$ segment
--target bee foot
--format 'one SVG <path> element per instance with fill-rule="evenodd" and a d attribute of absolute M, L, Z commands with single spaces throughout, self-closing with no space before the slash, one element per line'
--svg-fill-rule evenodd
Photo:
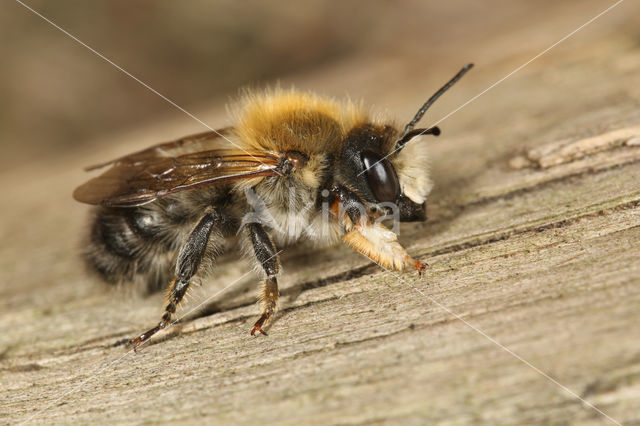
<path fill-rule="evenodd" d="M 426 269 L 429 265 L 426 263 L 422 262 L 418 260 L 414 260 L 414 265 L 417 270 L 420 277 L 422 277 L 422 276 Z"/>
<path fill-rule="evenodd" d="M 263 314 L 260 318 L 254 325 L 250 333 L 251 333 L 252 336 L 256 336 L 256 333 L 262 334 L 266 336 L 268 336 L 268 335 L 262 328 L 262 326 L 267 322 L 268 318 L 267 314 Z"/>
<path fill-rule="evenodd" d="M 145 335 L 142 335 L 138 337 L 129 341 L 129 345 L 133 348 L 134 352 L 136 352 L 137 354 L 138 348 L 144 341 L 143 336 Z"/>
<path fill-rule="evenodd" d="M 260 326 L 256 324 L 251 331 L 251 335 L 257 337 L 256 334 L 257 333 L 262 334 L 266 336 L 268 336 L 268 335 Z"/>
<path fill-rule="evenodd" d="M 153 328 L 133 339 L 128 342 L 133 348 L 134 352 L 137 352 L 138 347 L 139 347 L 152 336 L 161 330 L 168 326 L 168 322 L 163 319 L 157 326 Z"/>

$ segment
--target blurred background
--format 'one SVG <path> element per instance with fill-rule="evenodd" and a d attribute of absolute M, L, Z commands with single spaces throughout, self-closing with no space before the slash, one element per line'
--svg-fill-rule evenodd
<path fill-rule="evenodd" d="M 612 3 L 607 1 L 515 1 L 493 0 L 478 2 L 455 0 L 446 2 L 424 1 L 307 1 L 302 5 L 295 1 L 135 1 L 30 0 L 25 3 L 179 105 L 194 113 L 213 101 L 224 104 L 243 86 L 260 86 L 279 81 L 338 96 L 350 95 L 387 108 L 387 102 L 375 94 L 413 90 L 405 81 L 425 81 L 425 92 L 416 93 L 416 102 L 428 95 L 466 62 L 474 61 L 480 65 L 505 58 L 516 61 L 532 56 Z M 0 166 L 4 171 L 35 159 L 52 158 L 80 146 L 87 147 L 108 136 L 155 122 L 162 122 L 184 114 L 16 2 L 4 1 L 0 7 L 1 66 L 0 71 L 0 139 L 3 145 Z M 490 75 L 478 84 L 487 86 L 503 75 Z M 628 29 L 636 39 L 640 29 L 629 24 Z M 191 125 L 191 132 L 206 130 L 194 121 Z M 299 76 L 317 75 L 311 85 Z M 214 127 L 226 125 L 199 117 Z M 511 29 L 518 30 L 519 38 L 510 39 Z M 415 109 L 417 105 L 407 105 L 406 115 Z M 530 33 L 521 28 L 531 25 Z"/>

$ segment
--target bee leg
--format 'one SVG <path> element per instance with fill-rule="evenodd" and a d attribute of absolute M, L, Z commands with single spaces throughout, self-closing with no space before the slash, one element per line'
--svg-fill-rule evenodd
<path fill-rule="evenodd" d="M 346 232 L 342 239 L 348 246 L 385 268 L 402 271 L 408 267 L 414 267 L 421 276 L 428 265 L 412 258 L 400 244 L 397 239 L 397 235 L 380 223 L 371 221 L 366 212 L 363 201 L 354 193 L 345 187 L 336 185 L 332 190 L 334 197 L 332 208 Z"/>
<path fill-rule="evenodd" d="M 254 325 L 251 331 L 251 335 L 254 336 L 258 333 L 267 334 L 262 328 L 274 315 L 277 309 L 277 304 L 279 293 L 276 277 L 270 277 L 265 279 L 261 296 L 262 309 L 263 313 Z"/>
<path fill-rule="evenodd" d="M 216 211 L 211 210 L 204 216 L 194 228 L 179 253 L 176 268 L 176 276 L 170 285 L 168 291 L 168 303 L 158 325 L 135 338 L 130 342 L 135 349 L 159 331 L 167 327 L 171 324 L 172 315 L 176 312 L 176 308 L 188 290 L 191 278 L 195 275 L 205 253 L 208 241 L 214 225 L 222 219 Z"/>
<path fill-rule="evenodd" d="M 280 267 L 279 261 L 274 243 L 261 225 L 257 223 L 250 223 L 248 228 L 255 255 L 266 275 L 261 295 L 262 311 L 262 315 L 255 324 L 251 331 L 252 336 L 258 333 L 266 334 L 262 327 L 272 318 L 276 311 L 279 293 L 276 275 L 279 273 Z"/>
<path fill-rule="evenodd" d="M 342 239 L 350 247 L 384 268 L 399 271 L 403 271 L 409 267 L 414 267 L 418 272 L 420 276 L 424 273 L 427 265 L 419 260 L 412 258 L 400 244 L 397 240 L 397 235 L 379 223 L 360 225 L 355 227 L 350 231 L 343 235 Z"/>

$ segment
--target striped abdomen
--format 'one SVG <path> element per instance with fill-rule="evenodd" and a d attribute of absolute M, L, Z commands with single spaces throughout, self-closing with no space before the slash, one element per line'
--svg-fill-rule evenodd
<path fill-rule="evenodd" d="M 98 208 L 91 225 L 89 243 L 84 253 L 88 266 L 109 283 L 118 283 L 141 280 L 146 284 L 149 290 L 165 287 L 171 278 L 176 257 L 181 243 L 196 221 L 179 203 L 152 203 L 146 206 L 127 208 Z"/>

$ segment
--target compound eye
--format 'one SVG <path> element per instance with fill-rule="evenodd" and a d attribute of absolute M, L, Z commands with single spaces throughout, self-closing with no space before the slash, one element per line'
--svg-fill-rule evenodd
<path fill-rule="evenodd" d="M 366 150 L 362 152 L 362 160 L 365 166 L 368 183 L 376 199 L 380 202 L 395 202 L 400 194 L 400 187 L 397 175 L 391 163 L 373 151 Z"/>

